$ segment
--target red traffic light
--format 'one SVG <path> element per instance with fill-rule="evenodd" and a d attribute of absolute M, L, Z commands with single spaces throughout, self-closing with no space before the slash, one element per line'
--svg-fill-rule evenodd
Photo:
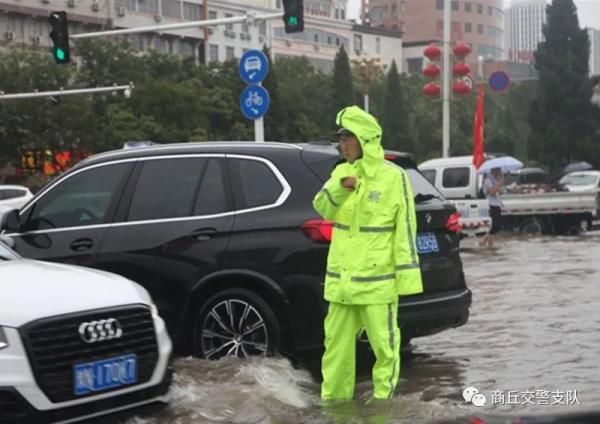
<path fill-rule="evenodd" d="M 423 69 L 423 74 L 431 78 L 434 78 L 441 74 L 441 70 L 439 66 L 435 64 L 432 64 Z"/>
<path fill-rule="evenodd" d="M 430 44 L 427 48 L 424 49 L 423 53 L 428 59 L 433 60 L 438 59 L 441 55 L 441 50 L 438 46 L 434 44 Z"/>
<path fill-rule="evenodd" d="M 425 85 L 422 90 L 423 94 L 424 94 L 431 97 L 439 96 L 441 91 L 440 85 L 434 82 L 432 82 Z"/>

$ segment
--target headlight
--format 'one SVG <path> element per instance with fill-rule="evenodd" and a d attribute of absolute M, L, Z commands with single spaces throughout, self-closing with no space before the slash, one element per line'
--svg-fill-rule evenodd
<path fill-rule="evenodd" d="M 150 309 L 152 317 L 154 318 L 158 318 L 159 316 L 158 310 L 157 306 L 153 303 L 150 304 Z M 0 337 L 0 342 L 1 340 L 1 335 Z"/>
<path fill-rule="evenodd" d="M 5 348 L 9 346 L 7 337 L 6 336 L 1 326 L 0 328 L 0 350 Z"/>

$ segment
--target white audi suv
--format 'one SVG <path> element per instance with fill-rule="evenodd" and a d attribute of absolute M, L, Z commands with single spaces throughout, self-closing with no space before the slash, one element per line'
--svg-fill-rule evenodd
<path fill-rule="evenodd" d="M 48 423 L 77 421 L 154 403 L 166 404 L 172 372 L 170 364 L 172 345 L 164 323 L 145 289 L 133 282 L 113 274 L 80 267 L 22 259 L 7 246 L 11 241 L 0 238 L 0 423 Z"/>

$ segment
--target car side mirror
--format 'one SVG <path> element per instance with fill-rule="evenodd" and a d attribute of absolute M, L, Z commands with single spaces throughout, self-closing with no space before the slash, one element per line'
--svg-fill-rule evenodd
<path fill-rule="evenodd" d="M 8 209 L 4 210 L 0 210 L 0 231 L 17 232 L 19 231 L 21 225 L 19 213 L 17 209 Z"/>
<path fill-rule="evenodd" d="M 12 249 L 14 249 L 16 245 L 16 242 L 10 237 L 0 235 L 0 242 L 5 244 L 7 246 Z"/>

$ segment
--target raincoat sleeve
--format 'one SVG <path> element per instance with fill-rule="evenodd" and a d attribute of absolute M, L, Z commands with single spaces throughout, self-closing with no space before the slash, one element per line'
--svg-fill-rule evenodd
<path fill-rule="evenodd" d="M 417 234 L 417 223 L 413 191 L 408 177 L 403 169 L 400 173 L 400 194 L 399 205 L 396 216 L 396 220 L 394 240 L 394 255 L 396 278 L 397 295 L 406 295 L 420 293 L 423 291 L 416 240 Z"/>
<path fill-rule="evenodd" d="M 331 176 L 319 192 L 318 192 L 313 200 L 313 207 L 325 220 L 334 220 L 337 213 L 340 208 L 351 195 L 351 191 L 349 191 L 342 186 L 342 178 L 349 176 L 346 167 L 342 165 L 335 168 Z"/>

